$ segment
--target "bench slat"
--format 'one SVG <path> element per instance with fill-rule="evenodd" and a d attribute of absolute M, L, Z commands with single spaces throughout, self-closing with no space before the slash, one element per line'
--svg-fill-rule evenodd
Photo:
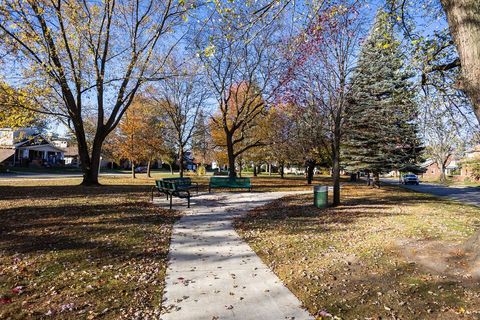
<path fill-rule="evenodd" d="M 215 176 L 210 178 L 209 185 L 209 192 L 211 188 L 246 188 L 251 189 L 251 182 L 250 178 L 241 178 L 221 177 Z"/>

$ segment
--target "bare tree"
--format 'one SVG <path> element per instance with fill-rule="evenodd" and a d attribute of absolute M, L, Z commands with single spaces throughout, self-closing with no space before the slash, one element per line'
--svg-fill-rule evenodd
<path fill-rule="evenodd" d="M 200 66 L 190 63 L 185 64 L 180 69 L 176 67 L 174 60 L 169 60 L 169 67 L 176 76 L 164 80 L 150 90 L 149 96 L 154 100 L 156 104 L 161 106 L 166 119 L 164 128 L 168 131 L 167 136 L 172 138 L 175 142 L 179 164 L 180 177 L 184 176 L 184 161 L 186 148 L 191 142 L 192 137 L 197 119 L 200 113 L 204 108 L 210 93 L 208 91 L 204 80 L 200 74 Z"/>
<path fill-rule="evenodd" d="M 446 182 L 446 168 L 449 162 L 456 156 L 461 155 L 465 147 L 465 141 L 464 137 L 467 132 L 464 127 L 457 125 L 456 120 L 449 112 L 452 108 L 449 104 L 448 100 L 445 101 L 441 96 L 425 97 L 425 102 L 427 108 L 424 120 L 424 127 L 426 146 L 426 155 L 435 162 L 440 170 L 440 182 Z"/>
<path fill-rule="evenodd" d="M 208 117 L 205 112 L 206 111 L 201 110 L 198 115 L 194 130 L 192 137 L 192 150 L 195 162 L 197 165 L 204 166 L 211 162 L 213 158 L 213 144 L 210 130 L 208 124 Z"/>
<path fill-rule="evenodd" d="M 162 66 L 165 58 L 177 41 L 174 28 L 183 23 L 191 2 L 169 0 L 164 1 L 148 0 L 143 1 L 125 0 L 85 1 L 78 0 L 70 1 L 59 0 L 41 1 L 4 0 L 0 4 L 0 45 L 2 53 L 9 52 L 12 60 L 18 61 L 12 73 L 18 72 L 22 73 L 22 86 L 34 89 L 42 88 L 43 104 L 40 111 L 59 117 L 75 132 L 83 174 L 83 184 L 87 185 L 98 184 L 98 169 L 102 145 L 106 137 L 117 125 L 143 84 L 150 80 L 158 80 L 162 78 Z M 96 115 L 96 128 L 91 149 L 87 144 L 84 125 L 85 115 Z"/>
<path fill-rule="evenodd" d="M 263 5 L 259 2 L 251 5 L 239 5 L 234 13 L 226 14 L 217 12 L 201 34 L 195 40 L 195 46 L 205 67 L 208 79 L 218 106 L 218 112 L 212 119 L 215 126 L 223 131 L 225 140 L 221 147 L 225 148 L 228 156 L 229 174 L 232 177 L 236 176 L 235 166 L 237 157 L 248 150 L 262 145 L 264 143 L 250 134 L 256 125 L 256 119 L 264 113 L 267 106 L 282 83 L 280 75 L 282 64 L 280 52 L 280 43 L 278 23 L 268 14 L 260 14 Z M 248 23 L 255 14 L 259 15 L 254 24 Z"/>
<path fill-rule="evenodd" d="M 328 129 L 325 133 L 330 143 L 328 149 L 332 165 L 333 187 L 333 205 L 340 205 L 340 151 L 345 115 L 345 110 L 349 93 L 349 86 L 348 82 L 356 60 L 356 56 L 360 43 L 360 39 L 363 34 L 362 22 L 357 13 L 354 1 L 350 6 L 334 7 L 318 16 L 318 19 L 309 26 L 309 30 L 321 30 L 313 33 L 307 44 L 310 48 L 310 56 L 301 69 L 300 90 L 305 91 L 305 102 L 319 109 L 319 113 L 326 117 L 326 125 Z M 321 131 L 326 129 L 318 127 Z M 332 18 L 331 12 L 335 12 Z"/>

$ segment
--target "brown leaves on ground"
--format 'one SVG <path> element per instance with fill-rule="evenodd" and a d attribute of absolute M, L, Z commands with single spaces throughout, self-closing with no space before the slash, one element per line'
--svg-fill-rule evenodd
<path fill-rule="evenodd" d="M 261 257 L 299 298 L 310 311 L 320 317 L 338 316 L 345 319 L 363 318 L 440 319 L 477 319 L 480 315 L 480 283 L 469 274 L 467 269 L 457 268 L 460 273 L 445 274 L 440 270 L 429 269 L 417 259 L 421 255 L 407 256 L 402 243 L 408 238 L 409 250 L 416 242 L 419 253 L 424 247 L 422 243 L 435 241 L 453 246 L 464 243 L 475 231 L 480 222 L 480 208 L 459 204 L 393 187 L 371 189 L 359 184 L 343 184 L 343 205 L 323 210 L 312 207 L 312 195 L 295 196 L 282 199 L 255 210 L 236 223 L 237 229 Z M 434 262 L 437 257 L 433 255 L 422 258 Z"/>
<path fill-rule="evenodd" d="M 51 317 L 69 319 L 75 318 L 92 319 L 96 318 L 115 319 L 121 318 L 136 319 L 158 318 L 159 314 L 171 228 L 177 217 L 177 213 L 158 208 L 148 203 L 150 186 L 116 185 L 96 187 L 53 185 L 59 182 L 43 186 L 0 186 L 0 268 L 0 318 L 22 319 Z"/>

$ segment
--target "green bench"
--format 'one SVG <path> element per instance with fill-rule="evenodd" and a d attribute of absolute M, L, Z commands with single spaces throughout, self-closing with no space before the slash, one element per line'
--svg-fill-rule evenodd
<path fill-rule="evenodd" d="M 198 183 L 194 182 L 192 182 L 191 178 L 187 178 L 183 177 L 185 178 L 166 178 L 162 179 L 163 181 L 168 182 L 174 182 L 176 185 L 178 189 L 182 189 L 186 190 L 195 189 L 197 194 L 198 194 Z"/>
<path fill-rule="evenodd" d="M 178 184 L 175 182 L 160 180 L 156 180 L 154 186 L 151 191 L 151 199 L 153 203 L 153 197 L 155 189 L 160 193 L 166 194 L 167 200 L 170 200 L 170 209 L 172 209 L 172 201 L 173 197 L 183 198 L 187 199 L 188 207 L 190 209 L 190 199 L 191 195 L 189 190 L 184 188 L 180 188 Z"/>
<path fill-rule="evenodd" d="M 250 178 L 240 178 L 222 177 L 214 176 L 210 178 L 209 185 L 209 192 L 211 192 L 211 189 L 216 188 L 244 188 L 249 189 L 250 192 L 251 190 L 251 183 Z"/>

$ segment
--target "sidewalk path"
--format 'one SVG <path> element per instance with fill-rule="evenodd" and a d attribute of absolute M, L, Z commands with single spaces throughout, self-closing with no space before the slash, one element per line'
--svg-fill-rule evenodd
<path fill-rule="evenodd" d="M 165 320 L 260 319 L 264 320 L 301 319 L 314 319 L 301 306 L 300 302 L 282 283 L 277 277 L 260 259 L 235 231 L 232 224 L 234 218 L 257 206 L 262 205 L 280 197 L 294 193 L 273 192 L 269 193 L 220 193 L 192 198 L 192 209 L 174 225 L 169 256 L 161 319 Z"/>

